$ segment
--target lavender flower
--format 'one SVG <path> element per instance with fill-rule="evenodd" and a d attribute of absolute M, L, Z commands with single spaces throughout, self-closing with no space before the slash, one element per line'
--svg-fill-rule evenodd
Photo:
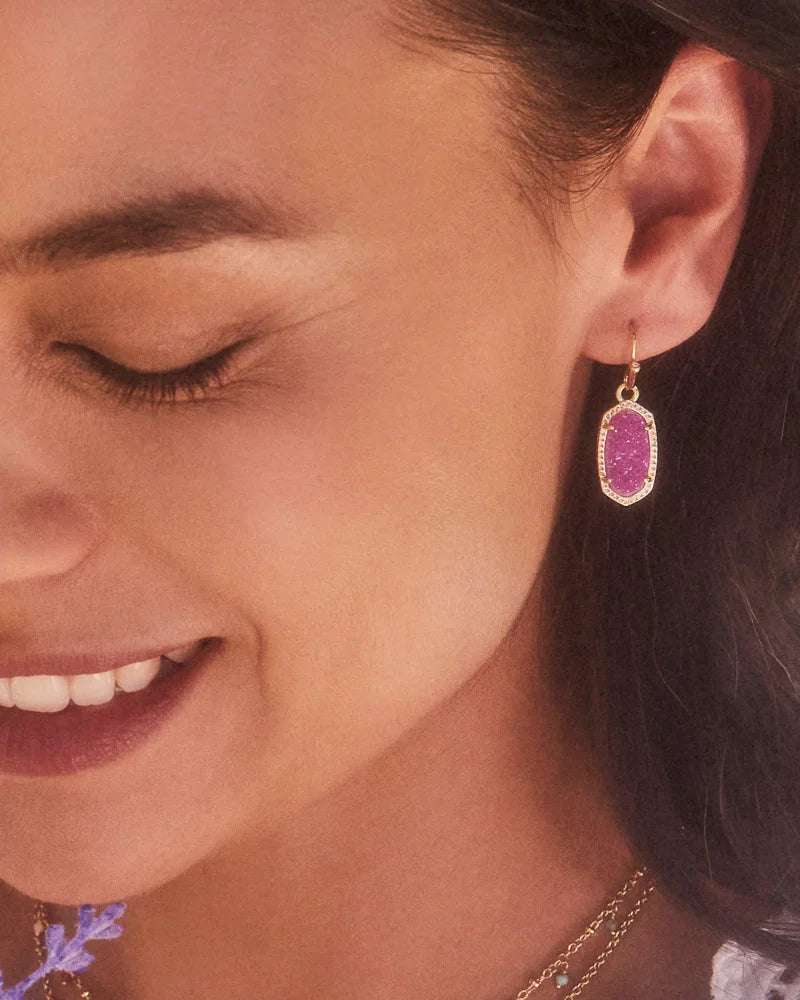
<path fill-rule="evenodd" d="M 78 908 L 78 925 L 74 938 L 66 939 L 64 924 L 52 924 L 46 929 L 45 940 L 47 955 L 43 964 L 17 985 L 4 990 L 2 971 L 0 971 L 0 1000 L 21 1000 L 32 986 L 50 973 L 56 971 L 79 973 L 84 971 L 95 959 L 84 947 L 87 941 L 116 938 L 121 935 L 123 930 L 115 921 L 123 915 L 126 909 L 126 903 L 112 903 L 96 918 L 94 906 L 83 905 Z"/>

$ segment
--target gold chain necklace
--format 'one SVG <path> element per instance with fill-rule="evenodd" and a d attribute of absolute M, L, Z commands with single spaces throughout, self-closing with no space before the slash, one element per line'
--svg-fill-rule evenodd
<path fill-rule="evenodd" d="M 44 902 L 36 901 L 34 911 L 34 917 L 33 930 L 37 956 L 41 964 L 45 959 L 45 946 L 44 941 L 46 929 L 49 925 Z M 96 1000 L 88 988 L 84 986 L 78 975 L 73 973 L 61 972 L 62 984 L 70 983 L 76 987 L 82 1000 Z M 49 975 L 42 980 L 42 987 L 46 1000 L 54 1000 Z"/>
<path fill-rule="evenodd" d="M 646 877 L 646 867 L 635 873 L 595 917 L 579 936 L 572 942 L 542 972 L 517 994 L 514 1000 L 526 1000 L 548 980 L 555 979 L 555 986 L 560 989 L 569 985 L 569 960 L 582 946 L 591 937 L 603 927 L 609 931 L 610 937 L 600 953 L 583 976 L 563 999 L 573 1000 L 581 995 L 585 986 L 596 974 L 616 948 L 655 888 L 655 884 L 648 879 L 625 917 L 621 921 L 619 908 L 626 895 Z"/>
<path fill-rule="evenodd" d="M 564 989 L 570 984 L 569 961 L 590 938 L 603 928 L 608 931 L 610 936 L 600 953 L 581 978 L 562 999 L 573 1000 L 581 995 L 585 986 L 596 974 L 616 948 L 655 888 L 654 882 L 646 879 L 646 867 L 637 871 L 593 919 L 579 936 L 571 943 L 535 978 L 531 979 L 525 987 L 517 993 L 514 1000 L 528 1000 L 532 993 L 552 979 L 557 989 Z M 38 959 L 44 961 L 44 934 L 49 925 L 44 902 L 36 901 L 34 912 L 34 936 Z M 76 973 L 60 972 L 62 984 L 76 987 L 82 1000 L 96 1000 L 91 992 L 81 981 Z M 625 916 L 621 918 L 620 907 L 627 895 L 644 880 L 644 885 Z M 49 975 L 42 982 L 46 1000 L 54 1000 Z"/>

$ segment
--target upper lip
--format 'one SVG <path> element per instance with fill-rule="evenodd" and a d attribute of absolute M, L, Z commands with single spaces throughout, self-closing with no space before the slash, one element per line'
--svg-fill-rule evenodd
<path fill-rule="evenodd" d="M 181 641 L 170 640 L 141 646 L 120 649 L 70 652 L 54 651 L 30 651 L 10 653 L 0 649 L 0 678 L 41 675 L 72 675 L 104 672 L 121 667 L 127 664 L 151 659 L 180 648 L 201 641 L 197 639 L 185 639 Z"/>

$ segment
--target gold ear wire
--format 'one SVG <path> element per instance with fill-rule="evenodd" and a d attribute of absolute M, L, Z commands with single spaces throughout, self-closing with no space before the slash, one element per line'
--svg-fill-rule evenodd
<path fill-rule="evenodd" d="M 630 390 L 634 390 L 636 377 L 642 365 L 636 359 L 636 328 L 633 319 L 629 323 L 629 327 L 632 337 L 631 360 L 628 368 L 628 372 L 625 381 L 625 385 Z"/>

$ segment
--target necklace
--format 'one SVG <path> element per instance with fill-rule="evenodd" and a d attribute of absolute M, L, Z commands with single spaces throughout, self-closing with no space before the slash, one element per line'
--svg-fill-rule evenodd
<path fill-rule="evenodd" d="M 545 969 L 516 994 L 513 1000 L 526 1000 L 546 983 L 553 981 L 555 987 L 560 990 L 570 985 L 571 981 L 569 962 L 588 940 L 603 929 L 608 932 L 608 939 L 598 955 L 583 975 L 564 996 L 562 1000 L 574 1000 L 582 994 L 585 986 L 597 973 L 617 947 L 655 888 L 655 884 L 647 878 L 647 868 L 639 869 L 606 904 L 576 939 L 571 942 Z M 49 925 L 44 902 L 36 901 L 33 926 L 37 955 L 42 962 L 44 956 L 44 934 Z M 79 975 L 69 972 L 60 972 L 62 984 L 75 986 L 81 1000 L 95 1000 L 94 994 L 81 982 Z M 626 913 L 622 915 L 622 905 L 626 897 L 640 884 L 640 889 Z M 48 975 L 42 982 L 46 1000 L 55 1000 Z"/>
<path fill-rule="evenodd" d="M 565 996 L 563 1000 L 573 1000 L 581 995 L 585 986 L 596 974 L 616 948 L 655 888 L 655 884 L 646 878 L 647 870 L 643 868 L 636 872 L 594 918 L 579 936 L 572 942 L 535 978 L 530 980 L 526 987 L 519 991 L 514 1000 L 526 1000 L 547 981 L 554 979 L 556 988 L 561 989 L 570 984 L 569 959 L 581 948 L 583 944 L 603 927 L 609 932 L 609 939 L 582 977 Z M 644 885 L 624 918 L 620 919 L 620 906 L 624 898 L 644 879 Z"/>
<path fill-rule="evenodd" d="M 44 942 L 45 932 L 49 926 L 45 904 L 41 901 L 35 901 L 33 930 L 37 956 L 40 962 L 44 962 L 45 954 L 45 947 Z M 60 972 L 63 985 L 71 983 L 78 989 L 81 1000 L 96 1000 L 90 990 L 84 986 L 77 974 L 65 972 Z M 49 975 L 42 980 L 42 987 L 46 1000 L 54 1000 Z"/>

